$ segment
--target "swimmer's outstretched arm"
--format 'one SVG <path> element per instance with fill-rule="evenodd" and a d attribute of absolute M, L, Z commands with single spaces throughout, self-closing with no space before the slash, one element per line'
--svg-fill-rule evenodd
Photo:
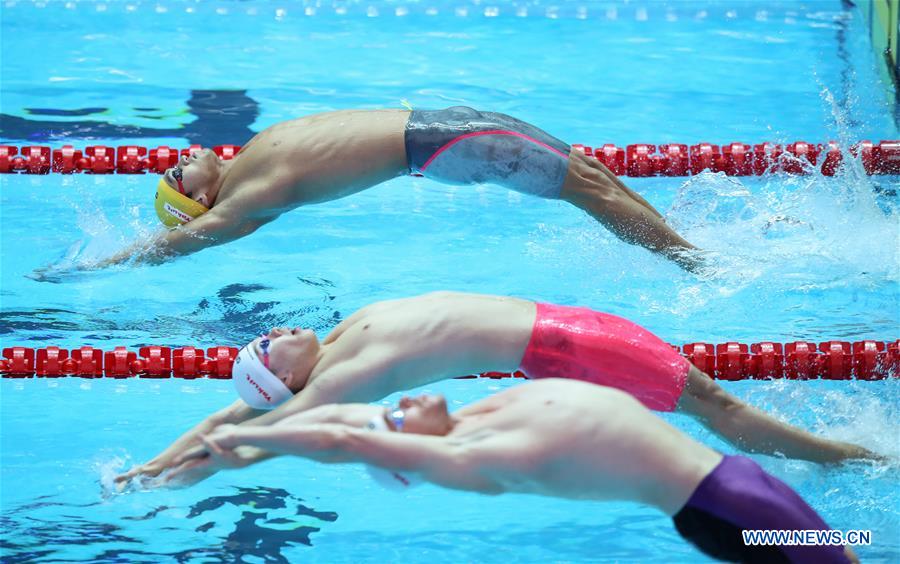
<path fill-rule="evenodd" d="M 482 440 L 477 448 L 442 437 L 409 433 L 374 432 L 357 426 L 340 423 L 297 424 L 287 420 L 282 424 L 264 427 L 250 426 L 227 427 L 218 432 L 202 437 L 207 450 L 215 457 L 229 457 L 234 449 L 241 447 L 253 447 L 274 455 L 294 455 L 326 463 L 364 463 L 390 470 L 417 473 L 427 480 L 446 487 L 485 493 L 501 493 L 498 485 L 487 479 L 484 471 L 487 465 L 495 466 L 494 461 L 504 458 L 502 453 L 507 450 L 497 438 Z M 529 449 L 517 449 L 520 453 Z"/>
<path fill-rule="evenodd" d="M 206 248 L 223 244 L 248 235 L 263 225 L 266 221 L 250 221 L 246 219 L 237 219 L 213 210 L 174 230 L 167 231 L 148 241 L 138 242 L 108 258 L 95 264 L 94 268 L 103 268 L 125 262 L 141 264 L 160 264 L 173 257 L 190 254 Z"/>
<path fill-rule="evenodd" d="M 143 464 L 136 465 L 128 471 L 116 477 L 114 481 L 118 486 L 123 487 L 133 478 L 140 476 L 154 477 L 178 464 L 176 460 L 197 445 L 201 444 L 200 436 L 211 432 L 220 425 L 240 423 L 259 415 L 260 411 L 252 409 L 242 401 L 238 400 L 229 406 L 211 415 L 187 432 L 182 435 L 168 447 L 151 460 Z"/>
<path fill-rule="evenodd" d="M 688 381 L 678 405 L 680 410 L 696 418 L 722 438 L 744 450 L 770 455 L 779 454 L 791 458 L 803 459 L 820 463 L 839 462 L 850 459 L 884 460 L 884 457 L 857 445 L 822 438 L 780 421 L 760 410 L 744 403 L 724 390 L 708 376 L 695 367 L 691 367 L 688 377 Z"/>
<path fill-rule="evenodd" d="M 228 432 L 232 427 L 241 428 L 265 428 L 278 425 L 293 424 L 339 423 L 362 428 L 368 421 L 368 417 L 354 421 L 345 410 L 337 410 L 339 406 L 327 403 L 321 395 L 317 395 L 310 387 L 299 393 L 287 403 L 271 411 L 254 411 L 255 417 L 250 417 L 242 421 L 227 421 L 218 426 L 214 425 L 195 428 L 184 437 L 190 440 L 166 450 L 167 462 L 163 469 L 174 469 L 165 479 L 181 486 L 193 485 L 213 475 L 223 468 L 237 468 L 259 463 L 279 454 L 257 448 L 243 448 L 239 456 L 217 457 L 203 439 L 207 433 L 214 434 Z"/>
<path fill-rule="evenodd" d="M 216 464 L 195 460 L 207 457 L 209 453 L 199 441 L 202 435 L 227 428 L 235 424 L 248 427 L 268 426 L 290 421 L 304 421 L 308 423 L 334 421 L 345 421 L 347 414 L 338 415 L 334 410 L 324 410 L 323 405 L 375 399 L 368 397 L 360 397 L 359 386 L 353 386 L 355 380 L 342 378 L 340 374 L 330 374 L 326 377 L 322 376 L 275 410 L 263 411 L 253 410 L 240 399 L 228 408 L 212 416 L 184 435 L 165 451 L 144 466 L 138 467 L 116 479 L 124 485 L 137 474 L 159 475 L 164 470 L 179 467 L 173 474 L 178 480 L 193 484 L 215 474 L 219 468 Z M 241 465 L 253 464 L 271 457 L 268 453 L 258 452 L 241 460 Z M 364 426 L 367 419 L 353 424 Z M 341 380 L 346 380 L 346 386 L 340 386 Z M 143 468 L 148 465 L 152 474 Z"/>
<path fill-rule="evenodd" d="M 275 217 L 253 220 L 245 218 L 232 218 L 229 214 L 217 212 L 215 209 L 174 230 L 162 232 L 147 240 L 138 241 L 104 259 L 93 261 L 84 261 L 61 267 L 52 265 L 36 269 L 29 277 L 41 281 L 56 281 L 67 273 L 99 270 L 122 264 L 161 264 L 174 257 L 191 254 L 206 248 L 226 243 L 248 235 Z"/>

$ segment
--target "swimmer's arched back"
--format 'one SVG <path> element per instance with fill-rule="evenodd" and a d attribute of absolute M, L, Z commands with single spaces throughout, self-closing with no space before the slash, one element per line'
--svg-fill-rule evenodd
<path fill-rule="evenodd" d="M 161 218 L 180 227 L 133 245 L 102 261 L 78 265 L 83 269 L 94 269 L 125 262 L 156 263 L 242 238 L 296 207 L 339 199 L 404 174 L 416 172 L 439 181 L 465 184 L 494 183 L 534 196 L 564 200 L 584 210 L 625 242 L 642 246 L 677 262 L 685 268 L 695 268 L 697 260 L 688 252 L 695 248 L 671 229 L 648 202 L 626 186 L 602 164 L 538 128 L 510 116 L 460 106 L 434 111 L 380 110 L 350 110 L 317 114 L 273 125 L 255 136 L 233 160 L 223 161 L 208 149 L 183 158 L 163 175 L 161 191 L 168 194 L 169 213 Z M 199 216 L 191 202 L 209 210 Z M 170 195 L 165 186 L 184 196 L 183 200 Z M 194 211 L 178 206 L 179 199 Z"/>

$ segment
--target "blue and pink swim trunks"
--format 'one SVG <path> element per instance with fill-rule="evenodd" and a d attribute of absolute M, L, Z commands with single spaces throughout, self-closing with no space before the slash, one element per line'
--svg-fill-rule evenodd
<path fill-rule="evenodd" d="M 570 146 L 536 127 L 504 114 L 478 111 L 464 106 L 457 106 L 441 110 L 416 110 L 411 112 L 405 131 L 405 142 L 409 172 L 453 184 L 493 183 L 524 193 L 546 198 L 558 198 L 567 173 Z"/>

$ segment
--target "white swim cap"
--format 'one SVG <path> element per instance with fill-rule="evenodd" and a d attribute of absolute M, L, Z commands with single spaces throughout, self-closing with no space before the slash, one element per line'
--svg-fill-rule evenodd
<path fill-rule="evenodd" d="M 366 466 L 371 477 L 382 486 L 389 490 L 401 491 L 422 484 L 422 479 L 415 475 L 404 474 L 397 471 L 386 470 L 375 466 Z M 372 418 L 366 426 L 366 429 L 377 431 L 391 431 L 382 414 L 378 414 Z"/>
<path fill-rule="evenodd" d="M 232 368 L 232 377 L 234 385 L 240 397 L 252 408 L 269 410 L 273 409 L 293 396 L 291 390 L 260 361 L 253 348 L 251 343 L 242 348 L 235 359 Z"/>

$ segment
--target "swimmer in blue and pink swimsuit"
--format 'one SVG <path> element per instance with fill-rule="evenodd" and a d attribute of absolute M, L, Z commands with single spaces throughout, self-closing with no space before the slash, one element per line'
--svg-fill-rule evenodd
<path fill-rule="evenodd" d="M 567 143 L 530 124 L 502 113 L 482 112 L 463 105 L 440 110 L 413 110 L 409 116 L 404 137 L 409 172 L 445 183 L 456 184 L 494 183 L 522 193 L 549 199 L 563 199 L 583 209 L 625 241 L 641 245 L 674 261 L 684 268 L 693 269 L 699 266 L 697 256 L 688 252 L 696 248 L 667 226 L 661 215 L 642 197 L 627 187 L 598 160 L 570 147 Z"/>
<path fill-rule="evenodd" d="M 501 113 L 481 112 L 461 105 L 441 110 L 346 110 L 316 114 L 272 125 L 249 140 L 233 158 L 224 161 L 208 148 L 181 157 L 157 182 L 154 206 L 161 223 L 172 230 L 137 243 L 101 261 L 74 265 L 75 270 L 100 268 L 125 262 L 160 262 L 171 256 L 188 254 L 248 235 L 266 223 L 295 208 L 340 199 L 403 175 L 413 174 L 452 184 L 495 184 L 533 196 L 566 201 L 584 210 L 623 241 L 648 248 L 687 269 L 699 269 L 701 259 L 695 247 L 675 232 L 646 200 L 626 186 L 597 159 L 526 122 Z M 32 277 L 51 280 L 51 269 L 38 269 Z"/>

